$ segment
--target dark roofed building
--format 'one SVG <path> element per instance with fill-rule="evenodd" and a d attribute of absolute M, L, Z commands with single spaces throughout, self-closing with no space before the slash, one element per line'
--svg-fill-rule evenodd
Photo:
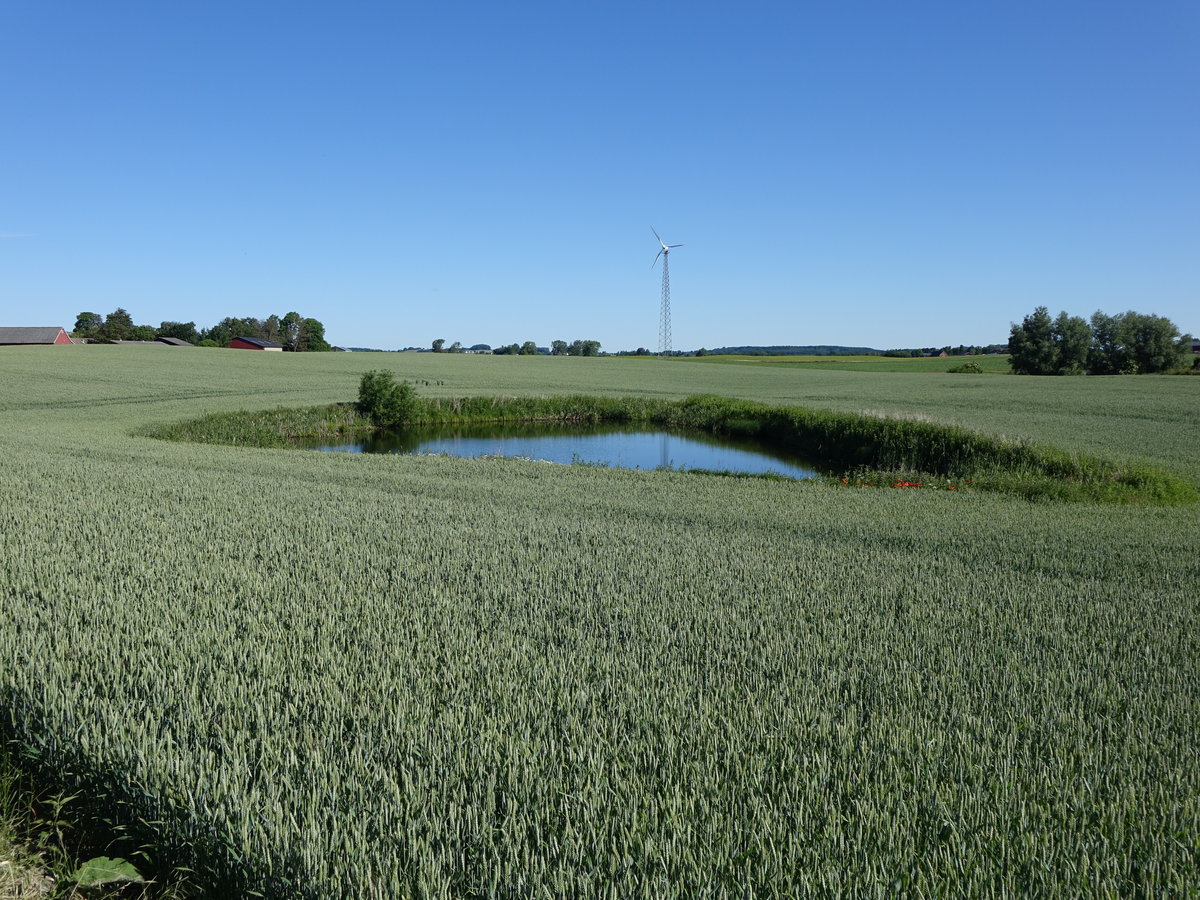
<path fill-rule="evenodd" d="M 194 345 L 187 341 L 179 338 L 171 337 L 161 336 L 156 338 L 156 342 L 170 346 L 190 347 Z"/>
<path fill-rule="evenodd" d="M 65 345 L 74 343 L 63 328 L 59 327 L 50 326 L 46 327 L 0 327 L 0 346 L 41 345 Z"/>
<path fill-rule="evenodd" d="M 282 346 L 278 344 L 262 339 L 250 337 L 236 337 L 230 343 L 229 347 L 232 349 L 267 350 L 282 351 Z"/>

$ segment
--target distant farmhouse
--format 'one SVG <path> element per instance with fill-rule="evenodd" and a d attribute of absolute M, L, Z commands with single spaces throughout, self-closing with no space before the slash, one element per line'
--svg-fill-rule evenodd
<path fill-rule="evenodd" d="M 278 344 L 262 339 L 251 337 L 236 337 L 230 343 L 228 348 L 233 349 L 260 350 L 275 351 L 282 351 L 282 346 Z"/>
<path fill-rule="evenodd" d="M 159 337 L 153 340 L 122 340 L 112 341 L 111 343 L 116 345 L 139 346 L 152 346 L 156 347 L 171 346 L 178 346 L 191 347 L 193 345 L 187 341 L 177 338 L 169 337 Z"/>
<path fill-rule="evenodd" d="M 0 327 L 0 346 L 43 345 L 68 345 L 74 343 L 65 330 L 60 327 L 50 326 L 46 327 Z"/>

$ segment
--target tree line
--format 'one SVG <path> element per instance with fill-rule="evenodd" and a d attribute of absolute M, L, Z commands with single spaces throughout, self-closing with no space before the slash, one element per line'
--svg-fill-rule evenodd
<path fill-rule="evenodd" d="M 325 339 L 324 325 L 317 319 L 303 316 L 293 311 L 280 316 L 274 314 L 262 319 L 251 317 L 226 317 L 212 327 L 197 329 L 195 322 L 162 321 L 159 326 L 137 325 L 125 309 L 119 308 L 105 316 L 92 312 L 79 312 L 71 337 L 106 343 L 121 341 L 152 341 L 162 337 L 176 338 L 201 347 L 228 347 L 234 338 L 243 337 L 257 338 L 275 343 L 290 351 L 327 351 L 333 349 Z"/>
<path fill-rule="evenodd" d="M 570 343 L 563 340 L 553 340 L 549 349 L 549 355 L 560 356 L 589 356 L 594 357 L 600 354 L 601 342 L 593 340 L 576 340 Z M 476 352 L 489 352 L 495 355 L 536 355 L 542 352 L 534 341 L 526 341 L 520 344 L 514 343 L 492 347 L 485 345 L 474 345 L 470 349 Z M 445 346 L 445 339 L 440 338 L 433 341 L 431 348 L 436 353 L 460 353 L 465 351 L 460 342 L 455 342 L 448 347 Z"/>
<path fill-rule="evenodd" d="M 1012 324 L 1009 342 L 1010 364 L 1013 373 L 1035 375 L 1110 374 L 1144 374 L 1165 372 L 1186 366 L 1191 358 L 1192 336 L 1183 333 L 1167 318 L 1130 311 L 1111 316 L 1098 311 L 1088 320 L 1062 312 L 1052 320 L 1046 306 L 1039 306 L 1018 325 Z"/>
<path fill-rule="evenodd" d="M 1001 344 L 979 345 L 959 345 L 955 346 L 947 345 L 940 347 L 906 348 L 889 349 L 880 354 L 885 357 L 908 358 L 933 357 L 942 355 L 951 356 L 984 355 L 1005 352 L 1005 347 Z"/>

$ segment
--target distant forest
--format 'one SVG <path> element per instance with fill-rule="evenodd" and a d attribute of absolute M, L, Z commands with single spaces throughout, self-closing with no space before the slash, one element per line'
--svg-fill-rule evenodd
<path fill-rule="evenodd" d="M 823 356 L 846 355 L 881 355 L 883 351 L 866 347 L 852 347 L 829 345 L 808 345 L 804 346 L 784 345 L 774 346 L 735 346 L 706 349 L 706 355 L 746 355 L 779 356 L 800 355 Z"/>

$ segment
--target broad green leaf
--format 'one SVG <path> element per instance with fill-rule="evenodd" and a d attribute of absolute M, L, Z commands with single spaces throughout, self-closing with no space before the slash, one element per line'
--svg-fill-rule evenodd
<path fill-rule="evenodd" d="M 74 881 L 81 886 L 95 886 L 125 882 L 143 883 L 144 879 L 135 867 L 125 859 L 100 856 L 90 859 L 81 865 L 74 875 Z"/>

